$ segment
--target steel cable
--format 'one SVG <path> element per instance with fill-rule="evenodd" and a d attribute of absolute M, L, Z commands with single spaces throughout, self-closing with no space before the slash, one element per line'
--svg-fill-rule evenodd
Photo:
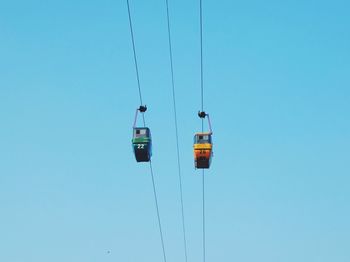
<path fill-rule="evenodd" d="M 171 75 L 172 91 L 173 104 L 174 116 L 175 131 L 176 141 L 177 159 L 178 173 L 179 184 L 180 198 L 181 205 L 182 223 L 183 236 L 185 261 L 187 262 L 188 261 L 187 254 L 187 249 L 186 230 L 185 226 L 184 203 L 183 199 L 182 178 L 181 170 L 180 155 L 179 143 L 178 132 L 177 111 L 176 107 L 175 84 L 174 78 L 173 57 L 172 48 L 171 33 L 170 20 L 169 9 L 169 5 L 168 0 L 166 0 L 167 25 L 168 33 L 169 54 L 170 62 Z"/>
<path fill-rule="evenodd" d="M 154 177 L 152 163 L 150 159 L 150 170 L 152 181 L 154 197 L 155 204 L 156 208 L 158 224 L 159 228 L 161 242 L 164 262 L 167 262 L 166 257 L 164 241 L 163 237 L 163 233 L 161 223 L 159 208 L 158 203 L 158 199 L 156 191 L 156 187 Z M 137 81 L 138 85 L 139 97 L 141 105 L 143 105 L 141 89 L 137 59 L 136 52 L 134 37 L 134 34 L 132 24 L 132 20 L 131 16 L 129 0 L 127 0 L 127 5 L 129 21 L 130 33 L 131 33 L 132 45 L 133 49 L 134 61 L 136 72 Z M 145 120 L 144 113 L 142 113 L 143 120 L 144 126 L 146 126 L 146 122 Z"/>
<path fill-rule="evenodd" d="M 201 105 L 202 113 L 204 110 L 204 102 L 203 73 L 203 26 L 202 5 L 202 0 L 198 0 L 200 1 L 199 5 L 200 17 L 200 76 L 201 80 L 200 84 L 201 90 Z M 203 240 L 203 261 L 205 262 L 206 260 L 206 254 L 205 223 L 205 185 L 204 172 L 204 168 L 202 171 L 202 212 L 203 226 L 202 230 Z M 204 120 L 202 117 L 202 133 L 204 130 Z"/>
<path fill-rule="evenodd" d="M 163 233 L 162 229 L 160 216 L 158 202 L 157 194 L 156 189 L 154 178 L 153 169 L 151 159 L 150 161 L 150 168 L 152 181 L 154 197 L 156 207 L 158 223 L 159 227 L 160 234 L 162 247 L 164 261 L 166 262 L 167 261 L 166 256 L 164 242 L 163 237 Z"/>

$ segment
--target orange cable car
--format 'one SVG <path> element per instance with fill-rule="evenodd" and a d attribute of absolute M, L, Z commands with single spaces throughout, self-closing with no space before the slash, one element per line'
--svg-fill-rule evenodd
<path fill-rule="evenodd" d="M 207 169 L 210 167 L 211 161 L 213 155 L 212 146 L 213 148 L 212 139 L 212 134 L 210 120 L 209 115 L 204 112 L 199 112 L 198 114 L 200 118 L 205 118 L 207 115 L 209 124 L 210 132 L 200 132 L 195 134 L 194 139 L 194 143 L 193 147 L 194 151 L 194 158 L 195 168 L 203 169 Z"/>

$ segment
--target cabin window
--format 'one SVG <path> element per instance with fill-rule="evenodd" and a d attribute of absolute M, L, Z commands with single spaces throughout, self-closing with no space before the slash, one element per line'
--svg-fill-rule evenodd
<path fill-rule="evenodd" d="M 147 130 L 145 129 L 136 129 L 135 132 L 136 137 L 143 137 L 147 136 Z"/>
<path fill-rule="evenodd" d="M 211 136 L 207 135 L 199 135 L 195 136 L 195 143 L 211 143 Z"/>

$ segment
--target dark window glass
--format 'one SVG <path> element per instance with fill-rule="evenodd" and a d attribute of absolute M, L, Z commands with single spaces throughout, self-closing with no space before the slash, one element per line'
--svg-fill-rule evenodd
<path fill-rule="evenodd" d="M 211 136 L 209 135 L 199 135 L 195 136 L 195 143 L 211 143 Z"/>
<path fill-rule="evenodd" d="M 149 135 L 148 129 L 135 129 L 134 134 L 135 137 L 148 137 Z"/>

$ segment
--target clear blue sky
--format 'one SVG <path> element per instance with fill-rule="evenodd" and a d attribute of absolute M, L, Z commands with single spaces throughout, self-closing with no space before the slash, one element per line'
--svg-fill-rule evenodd
<path fill-rule="evenodd" d="M 211 115 L 214 134 L 214 157 L 211 169 L 206 174 L 207 226 L 207 261 L 276 262 L 350 262 L 350 190 L 350 121 L 350 30 L 349 1 L 304 1 L 300 0 L 274 1 L 224 1 L 203 1 L 204 14 L 204 66 L 205 108 Z M 126 1 L 47 1 L 1 0 L 0 8 L 0 262 L 107 262 L 162 261 L 150 173 L 147 165 L 135 163 L 131 147 L 131 130 L 135 109 L 139 105 L 126 5 Z M 149 108 L 146 117 L 154 139 L 153 161 L 168 262 L 184 261 L 183 252 L 168 49 L 164 0 L 131 0 L 136 43 L 144 100 Z M 192 135 L 201 128 L 196 114 L 200 107 L 198 1 L 170 1 L 176 90 L 177 94 L 180 144 L 189 253 L 189 262 L 201 261 L 201 175 L 193 168 Z"/>

